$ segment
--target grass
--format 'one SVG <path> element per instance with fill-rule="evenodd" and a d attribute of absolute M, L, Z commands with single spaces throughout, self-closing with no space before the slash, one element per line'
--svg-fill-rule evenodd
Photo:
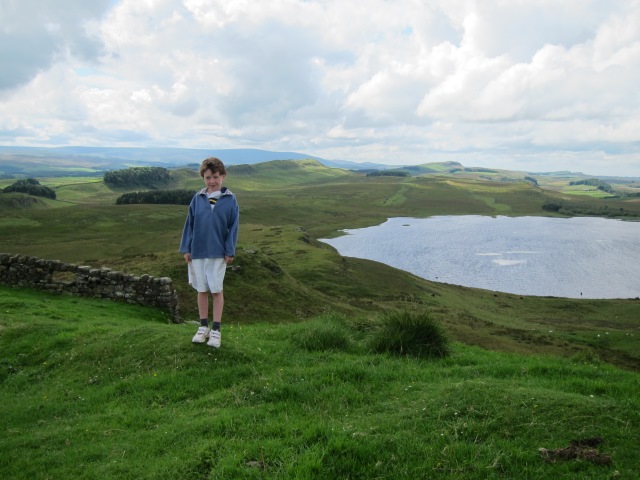
<path fill-rule="evenodd" d="M 117 194 L 94 180 L 51 178 L 60 199 L 28 210 L 0 206 L 0 250 L 174 278 L 185 324 L 171 324 L 161 311 L 105 301 L 58 296 L 0 286 L 0 478 L 460 478 L 634 478 L 639 470 L 638 449 L 640 345 L 640 303 L 636 300 L 593 300 L 527 297 L 430 282 L 375 262 L 343 257 L 316 239 L 336 235 L 339 229 L 369 226 L 392 216 L 422 216 L 452 214 L 543 215 L 542 204 L 569 196 L 525 183 L 485 182 L 463 177 L 368 177 L 307 162 L 278 162 L 230 170 L 226 184 L 239 196 L 241 207 L 241 233 L 233 271 L 227 274 L 223 349 L 215 350 L 190 344 L 197 312 L 193 291 L 186 285 L 184 263 L 177 249 L 187 207 L 168 205 L 113 206 Z M 375 340 L 389 316 L 404 315 L 436 321 L 449 341 L 446 357 L 427 358 L 374 352 Z M 612 457 L 612 465 L 599 465 L 583 460 L 547 464 L 538 454 L 538 448 L 560 448 L 572 440 L 596 436 L 606 441 L 599 449 Z M 640 203 L 584 198 L 585 204 L 625 210 L 640 215 Z M 180 187 L 198 189 L 202 180 L 186 168 L 172 174 Z"/>
<path fill-rule="evenodd" d="M 380 327 L 374 330 L 370 343 L 372 351 L 380 353 L 389 353 L 395 355 L 405 355 L 418 358 L 445 357 L 450 353 L 449 341 L 443 328 L 426 312 L 412 312 L 405 310 L 386 314 L 383 318 Z"/>
<path fill-rule="evenodd" d="M 164 478 L 274 478 L 483 479 L 634 478 L 640 469 L 637 455 L 640 387 L 638 373 L 622 370 L 589 358 L 574 359 L 495 352 L 454 342 L 447 358 L 429 360 L 372 353 L 366 345 L 371 326 L 334 313 L 320 315 L 304 323 L 225 323 L 221 350 L 190 344 L 194 324 L 169 324 L 160 311 L 101 300 L 85 299 L 0 287 L 0 350 L 0 410 L 2 422 L 0 441 L 0 477 L 5 478 Z M 537 449 L 565 447 L 571 440 L 596 436 L 604 438 L 600 451 L 611 456 L 612 463 L 606 466 L 583 460 L 544 462 Z M 320 349 L 299 343 L 308 330 L 318 332 L 326 324 L 341 325 L 338 337 L 348 340 L 348 345 L 328 339 Z"/>
<path fill-rule="evenodd" d="M 119 194 L 109 189 L 104 183 L 101 178 L 97 179 L 88 178 L 84 179 L 75 179 L 71 182 L 52 181 L 52 188 L 55 189 L 58 201 L 74 204 L 78 203 L 99 205 L 102 204 L 114 204 Z M 42 183 L 47 185 L 47 181 Z"/>
<path fill-rule="evenodd" d="M 580 196 L 587 196 L 593 198 L 610 198 L 616 196 L 609 193 L 605 192 L 594 187 L 586 188 L 581 185 L 579 186 L 574 186 L 563 188 L 562 192 L 566 194 Z"/>
<path fill-rule="evenodd" d="M 145 254 L 166 250 L 168 245 L 178 245 L 186 207 L 172 206 L 164 206 L 160 208 L 150 205 L 142 205 L 137 208 L 123 208 L 113 205 L 100 205 L 84 204 L 80 206 L 71 206 L 66 208 L 11 211 L 0 217 L 1 241 L 4 251 L 22 252 L 45 258 L 55 258 L 71 262 L 115 258 L 131 255 Z"/>
<path fill-rule="evenodd" d="M 299 347 L 309 351 L 341 351 L 348 352 L 354 348 L 354 344 L 349 331 L 345 324 L 344 318 L 333 313 L 329 313 L 314 318 L 301 323 L 297 323 L 297 327 L 293 327 L 290 336 L 291 341 Z"/>
<path fill-rule="evenodd" d="M 422 307 L 451 333 L 454 340 L 495 350 L 550 355 L 597 357 L 625 368 L 640 370 L 640 302 L 633 300 L 592 300 L 525 297 L 430 282 L 390 267 L 365 260 L 344 258 L 316 239 L 336 235 L 341 228 L 354 228 L 382 222 L 388 217 L 400 215 L 419 216 L 467 213 L 497 215 L 508 205 L 512 215 L 545 214 L 541 207 L 552 194 L 524 183 L 480 182 L 463 178 L 429 177 L 371 177 L 319 166 L 313 162 L 280 162 L 252 166 L 252 171 L 230 171 L 226 184 L 237 194 L 241 204 L 241 230 L 234 271 L 224 280 L 229 300 L 224 314 L 245 323 L 278 323 L 305 320 L 327 312 L 336 312 L 359 321 L 375 314 Z M 142 274 L 173 277 L 180 299 L 181 315 L 186 321 L 197 317 L 193 291 L 186 284 L 184 263 L 177 250 L 187 207 L 172 205 L 137 205 L 117 206 L 106 200 L 112 194 L 101 182 L 66 182 L 60 178 L 50 180 L 62 192 L 69 187 L 63 201 L 54 201 L 60 208 L 2 209 L 0 216 L 0 250 Z M 176 181 L 202 183 L 195 173 L 186 169 L 175 172 Z M 277 181 L 277 188 L 269 187 L 270 181 Z M 591 200 L 599 205 L 609 200 Z M 289 178 L 287 174 L 291 170 L 297 178 Z M 296 179 L 308 175 L 302 184 Z"/>
<path fill-rule="evenodd" d="M 241 179 L 242 188 L 247 190 L 256 191 L 274 190 L 286 187 L 314 184 L 330 182 L 344 178 L 358 176 L 343 169 L 329 168 L 314 160 L 300 160 L 296 161 L 286 160 L 280 160 L 254 165 L 247 165 L 229 166 L 228 171 L 229 178 Z"/>

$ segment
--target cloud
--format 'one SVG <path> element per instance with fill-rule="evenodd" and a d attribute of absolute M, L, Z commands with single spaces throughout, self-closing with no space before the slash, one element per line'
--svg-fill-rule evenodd
<path fill-rule="evenodd" d="M 45 70 L 57 61 L 70 56 L 74 56 L 84 61 L 94 61 L 101 51 L 101 43 L 92 30 L 96 22 L 110 4 L 108 0 L 85 1 L 81 0 L 59 0 L 55 2 L 45 2 L 34 0 L 1 0 L 0 5 L 0 72 L 0 90 L 10 89 L 28 82 L 39 72 Z"/>
<path fill-rule="evenodd" d="M 274 0 L 268 3 L 245 0 L 123 0 L 47 2 L 0 0 L 0 109 L 0 137 L 5 144 L 68 144 L 209 147 L 251 147 L 304 152 L 329 158 L 404 163 L 457 160 L 466 164 L 532 170 L 569 169 L 640 175 L 640 93 L 640 1 L 606 2 L 595 0 L 521 0 L 517 2 L 457 0 L 369 0 Z"/>

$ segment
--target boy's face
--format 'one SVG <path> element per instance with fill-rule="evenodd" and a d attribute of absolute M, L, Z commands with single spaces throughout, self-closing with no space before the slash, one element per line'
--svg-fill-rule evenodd
<path fill-rule="evenodd" d="M 224 175 L 220 175 L 219 172 L 213 172 L 208 168 L 204 173 L 203 178 L 208 191 L 213 192 L 221 190 L 223 181 L 225 177 Z"/>

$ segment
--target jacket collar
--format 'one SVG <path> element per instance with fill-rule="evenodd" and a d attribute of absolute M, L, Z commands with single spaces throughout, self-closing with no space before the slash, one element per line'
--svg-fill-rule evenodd
<path fill-rule="evenodd" d="M 233 195 L 233 194 L 228 188 L 223 186 L 221 190 L 221 196 L 229 195 Z M 206 195 L 207 193 L 207 187 L 203 187 L 198 193 L 200 195 Z"/>

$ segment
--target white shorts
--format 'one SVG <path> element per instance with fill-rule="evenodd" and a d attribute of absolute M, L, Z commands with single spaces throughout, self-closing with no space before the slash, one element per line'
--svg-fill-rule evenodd
<path fill-rule="evenodd" d="M 223 258 L 208 258 L 206 259 L 193 259 L 188 264 L 188 280 L 190 285 L 199 292 L 203 293 L 209 291 L 213 293 L 220 293 L 223 289 L 223 282 L 226 271 L 226 265 Z"/>

